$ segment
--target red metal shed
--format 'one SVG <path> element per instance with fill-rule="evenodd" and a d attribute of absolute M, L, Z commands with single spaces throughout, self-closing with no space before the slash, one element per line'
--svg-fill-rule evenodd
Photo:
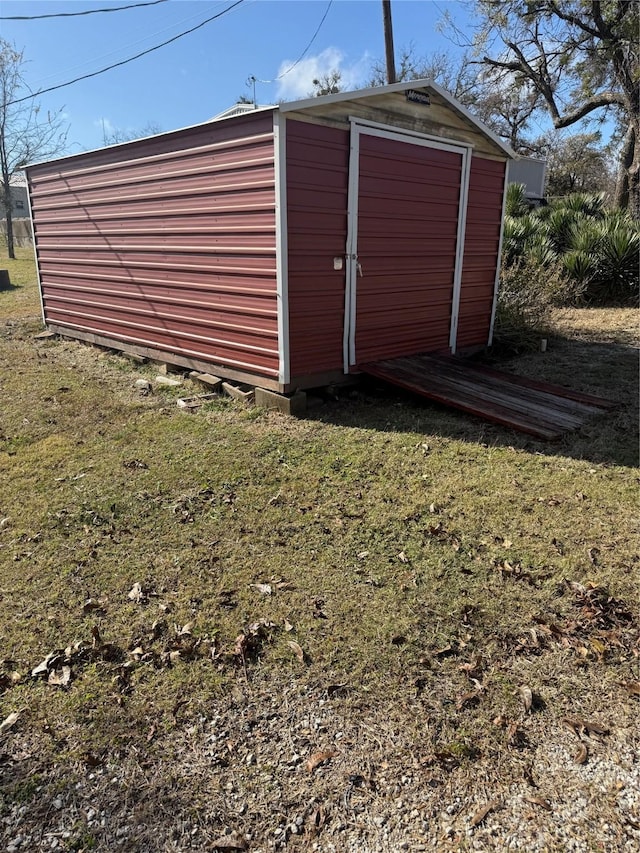
<path fill-rule="evenodd" d="M 455 352 L 491 343 L 499 260 L 506 166 L 511 150 L 440 87 L 424 80 L 282 104 L 237 115 L 223 115 L 201 125 L 27 167 L 44 321 L 51 331 L 284 392 L 334 381 L 367 362 L 426 352 Z"/>

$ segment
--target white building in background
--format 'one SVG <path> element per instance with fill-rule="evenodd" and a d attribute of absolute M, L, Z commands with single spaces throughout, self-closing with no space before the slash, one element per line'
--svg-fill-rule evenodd
<path fill-rule="evenodd" d="M 525 194 L 528 200 L 533 203 L 539 203 L 544 197 L 546 173 L 546 160 L 526 157 L 520 157 L 517 159 L 511 160 L 508 165 L 508 182 L 511 184 L 523 184 L 525 188 Z"/>
<path fill-rule="evenodd" d="M 29 218 L 29 206 L 28 201 L 26 176 L 22 173 L 16 173 L 10 179 L 11 213 L 12 219 Z M 0 218 L 5 218 L 6 212 L 0 203 Z"/>

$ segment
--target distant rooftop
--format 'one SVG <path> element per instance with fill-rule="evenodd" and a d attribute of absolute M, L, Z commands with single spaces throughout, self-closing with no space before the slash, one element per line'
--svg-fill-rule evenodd
<path fill-rule="evenodd" d="M 212 120 L 216 120 L 252 112 L 258 109 L 262 109 L 270 105 L 258 105 L 251 103 L 239 102 L 212 117 Z"/>

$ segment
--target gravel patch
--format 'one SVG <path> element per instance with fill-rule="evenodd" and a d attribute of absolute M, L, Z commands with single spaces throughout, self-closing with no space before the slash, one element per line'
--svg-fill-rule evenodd
<path fill-rule="evenodd" d="M 578 735 L 546 713 L 526 720 L 528 747 L 450 764 L 434 759 L 427 734 L 421 741 L 421 724 L 427 721 L 419 706 L 358 709 L 347 701 L 291 692 L 275 696 L 263 690 L 241 691 L 172 732 L 90 769 L 80 764 L 38 769 L 39 738 L 25 729 L 9 732 L 4 742 L 4 780 L 22 781 L 22 802 L 4 802 L 1 819 L 3 848 L 10 853 L 35 850 L 90 850 L 180 851 L 234 849 L 265 853 L 286 849 L 331 853 L 393 853 L 424 850 L 631 851 L 640 849 L 640 753 L 632 706 L 619 708 L 615 720 L 608 716 L 609 737 L 582 738 L 589 752 L 585 764 L 575 764 Z"/>

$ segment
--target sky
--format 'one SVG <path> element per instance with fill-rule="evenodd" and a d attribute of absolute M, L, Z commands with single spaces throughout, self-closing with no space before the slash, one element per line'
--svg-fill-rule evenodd
<path fill-rule="evenodd" d="M 116 129 L 130 133 L 150 125 L 166 131 L 203 122 L 235 103 L 239 96 L 254 97 L 247 80 L 252 76 L 258 79 L 255 91 L 257 103 L 266 104 L 307 97 L 312 92 L 314 77 L 339 69 L 344 89 L 362 86 L 371 75 L 372 62 L 384 58 L 381 0 L 317 0 L 244 0 L 228 12 L 224 12 L 235 0 L 166 0 L 157 4 L 121 11 L 26 21 L 0 20 L 0 37 L 24 52 L 24 76 L 31 91 L 37 92 L 121 61 L 169 39 L 219 13 L 224 14 L 189 35 L 121 67 L 36 97 L 43 114 L 61 111 L 68 128 L 67 151 L 73 153 L 103 146 L 104 138 Z M 419 57 L 443 50 L 455 54 L 460 50 L 440 32 L 439 24 L 447 12 L 462 30 L 469 26 L 465 4 L 456 0 L 392 0 L 393 29 L 396 54 L 411 45 Z M 1 17 L 75 12 L 128 5 L 142 0 L 1 0 Z M 308 47 L 327 9 L 328 13 L 312 44 Z"/>

